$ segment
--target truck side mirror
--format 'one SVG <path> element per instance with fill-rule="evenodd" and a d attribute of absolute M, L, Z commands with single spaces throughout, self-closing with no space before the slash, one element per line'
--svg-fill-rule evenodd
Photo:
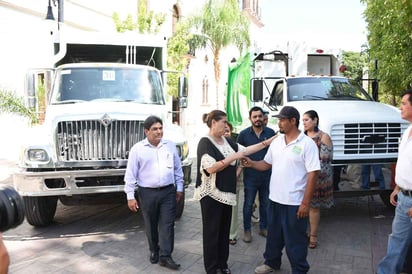
<path fill-rule="evenodd" d="M 179 97 L 186 97 L 188 96 L 187 77 L 180 75 L 178 81 L 178 93 Z"/>
<path fill-rule="evenodd" d="M 252 79 L 252 83 L 251 88 L 252 86 L 251 97 L 251 101 L 255 102 L 264 100 L 263 99 L 263 89 L 264 81 L 262 80 L 256 79 Z"/>

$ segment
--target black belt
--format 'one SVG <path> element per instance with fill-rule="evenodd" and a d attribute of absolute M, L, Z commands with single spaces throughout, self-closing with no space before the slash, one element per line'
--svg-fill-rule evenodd
<path fill-rule="evenodd" d="M 139 188 L 154 190 L 162 190 L 172 186 L 174 186 L 174 184 L 170 184 L 168 185 L 157 187 L 143 187 L 139 186 Z"/>
<path fill-rule="evenodd" d="M 412 197 L 412 190 L 405 190 L 401 188 L 400 189 L 403 194 L 403 195 Z"/>

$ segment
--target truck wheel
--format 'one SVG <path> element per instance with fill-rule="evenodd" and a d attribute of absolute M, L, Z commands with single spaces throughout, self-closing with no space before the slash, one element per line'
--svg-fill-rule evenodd
<path fill-rule="evenodd" d="M 390 202 L 390 195 L 392 192 L 392 190 L 385 190 L 381 192 L 379 193 L 381 194 L 379 194 L 382 201 L 386 206 L 387 208 L 391 209 L 395 209 L 395 208 Z"/>
<path fill-rule="evenodd" d="M 176 209 L 176 214 L 175 219 L 180 219 L 183 213 L 185 201 L 185 192 L 183 192 L 183 196 L 180 202 L 178 204 L 177 202 Z"/>
<path fill-rule="evenodd" d="M 56 211 L 58 198 L 55 196 L 47 196 L 45 197 L 24 197 L 24 202 L 26 217 L 28 223 L 34 226 L 44 226 L 49 225 L 52 221 L 54 217 Z"/>

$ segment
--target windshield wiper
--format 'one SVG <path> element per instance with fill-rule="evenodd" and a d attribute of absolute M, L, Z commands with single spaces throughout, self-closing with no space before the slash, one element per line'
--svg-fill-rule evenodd
<path fill-rule="evenodd" d="M 337 94 L 339 95 L 335 95 L 331 98 L 342 98 L 346 99 L 359 100 L 365 100 L 363 99 L 352 95 L 346 94 Z"/>
<path fill-rule="evenodd" d="M 309 99 L 324 100 L 330 100 L 328 99 L 330 98 L 326 97 L 311 95 L 305 95 L 301 98 L 305 99 Z"/>
<path fill-rule="evenodd" d="M 56 101 L 51 104 L 57 105 L 62 104 L 70 104 L 81 103 L 85 102 L 85 100 L 81 100 L 75 99 L 77 100 L 72 100 Z"/>

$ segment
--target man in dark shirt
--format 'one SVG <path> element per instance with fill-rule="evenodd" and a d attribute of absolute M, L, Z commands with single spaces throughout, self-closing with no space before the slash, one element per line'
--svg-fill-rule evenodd
<path fill-rule="evenodd" d="M 252 241 L 251 230 L 251 220 L 255 198 L 258 192 L 259 197 L 259 224 L 260 228 L 259 235 L 266 237 L 267 235 L 267 210 L 269 190 L 269 182 L 271 173 L 270 169 L 264 172 L 255 170 L 251 168 L 245 168 L 243 172 L 244 191 L 245 195 L 244 199 L 243 212 L 244 234 L 243 241 L 248 243 Z M 251 123 L 251 126 L 241 131 L 238 137 L 237 142 L 245 147 L 251 145 L 261 142 L 275 135 L 274 130 L 265 126 L 264 123 L 264 111 L 259 107 L 252 107 L 249 112 L 249 119 Z M 263 159 L 267 151 L 267 147 L 249 156 L 253 160 L 258 161 Z"/>

